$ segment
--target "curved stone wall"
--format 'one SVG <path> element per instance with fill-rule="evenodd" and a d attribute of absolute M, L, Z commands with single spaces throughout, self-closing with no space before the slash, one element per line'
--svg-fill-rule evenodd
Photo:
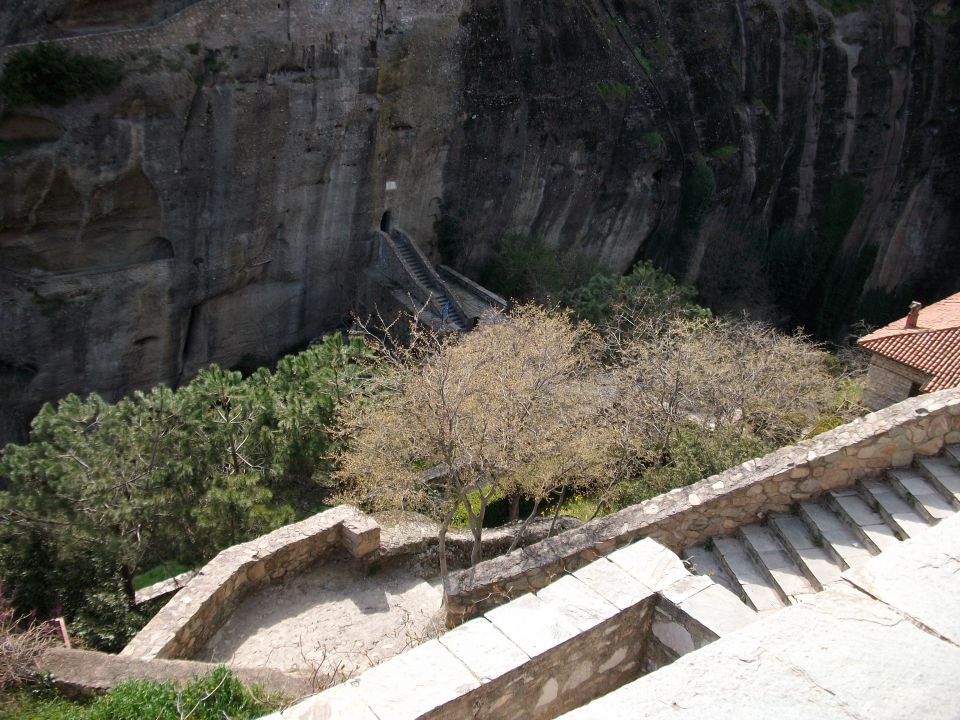
<path fill-rule="evenodd" d="M 370 517 L 349 506 L 339 506 L 297 523 L 285 526 L 251 541 L 225 549 L 199 571 L 196 575 L 133 639 L 121 652 L 121 656 L 142 659 L 165 659 L 188 658 L 210 638 L 227 619 L 241 600 L 254 589 L 303 570 L 331 551 L 343 547 L 357 558 L 366 557 L 379 548 L 380 528 Z"/>
<path fill-rule="evenodd" d="M 934 455 L 946 444 L 960 442 L 960 389 L 951 389 L 904 401 L 792 446 L 788 446 L 687 487 L 670 492 L 501 557 L 492 559 L 451 576 L 451 590 L 447 600 L 447 623 L 452 626 L 525 593 L 536 591 L 564 572 L 570 572 L 645 535 L 676 551 L 714 536 L 729 533 L 772 512 L 787 512 L 793 504 L 848 485 L 868 475 L 877 475 L 890 468 L 910 465 L 915 454 Z"/>

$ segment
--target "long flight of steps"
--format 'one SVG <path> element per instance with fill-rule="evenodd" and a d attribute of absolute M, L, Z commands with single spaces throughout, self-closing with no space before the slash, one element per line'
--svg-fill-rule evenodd
<path fill-rule="evenodd" d="M 885 477 L 862 480 L 856 486 L 826 493 L 819 502 L 800 502 L 794 514 L 769 515 L 765 523 L 742 526 L 735 535 L 715 537 L 703 544 L 687 548 L 680 554 L 694 573 L 706 575 L 729 588 L 751 607 L 762 613 L 793 604 L 837 581 L 844 570 L 857 565 L 897 543 L 916 535 L 942 519 L 960 511 L 960 444 L 946 447 L 942 456 L 918 458 L 913 467 L 889 470 Z"/>
<path fill-rule="evenodd" d="M 466 331 L 468 327 L 465 319 L 460 317 L 460 313 L 456 310 L 444 289 L 437 284 L 432 276 L 427 270 L 421 257 L 410 245 L 404 237 L 397 235 L 392 236 L 401 257 L 418 282 L 429 291 L 438 302 L 441 308 L 449 307 L 449 323 L 461 331 Z"/>

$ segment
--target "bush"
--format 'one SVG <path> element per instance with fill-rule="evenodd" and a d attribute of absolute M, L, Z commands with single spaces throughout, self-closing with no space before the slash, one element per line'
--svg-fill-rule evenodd
<path fill-rule="evenodd" d="M 14 609 L 8 605 L 0 587 L 0 690 L 6 690 L 23 685 L 34 677 L 36 660 L 55 641 L 57 634 L 55 628 L 49 623 L 37 623 L 31 619 L 19 617 Z"/>
<path fill-rule="evenodd" d="M 680 210 L 680 229 L 682 234 L 687 237 L 696 235 L 707 215 L 715 203 L 716 191 L 716 182 L 713 172 L 702 157 L 698 155 L 693 161 L 684 179 Z"/>
<path fill-rule="evenodd" d="M 0 83 L 0 94 L 8 102 L 14 105 L 41 105 L 62 106 L 76 98 L 110 90 L 122 79 L 122 63 L 94 56 L 75 54 L 55 44 L 40 43 L 35 47 L 23 49 L 13 54 L 5 65 Z"/>
<path fill-rule="evenodd" d="M 662 466 L 649 469 L 637 482 L 629 486 L 621 501 L 621 506 L 640 502 L 677 488 L 686 486 L 735 466 L 749 459 L 762 456 L 771 448 L 755 437 L 730 429 L 711 430 L 695 425 L 691 425 L 682 429 L 679 434 L 670 444 L 668 461 Z"/>
<path fill-rule="evenodd" d="M 693 288 L 678 284 L 672 276 L 656 267 L 648 261 L 637 263 L 629 274 L 621 276 L 602 273 L 595 274 L 586 284 L 572 290 L 564 291 L 560 297 L 561 303 L 572 310 L 577 318 L 601 326 L 612 320 L 615 313 L 623 311 L 640 310 L 651 317 L 672 316 L 705 317 L 709 315 L 709 311 L 695 303 L 696 292 Z"/>
<path fill-rule="evenodd" d="M 595 266 L 585 256 L 572 252 L 561 255 L 538 236 L 525 233 L 509 233 L 495 243 L 493 254 L 480 276 L 481 283 L 506 298 L 521 299 L 545 299 L 548 294 L 576 286 L 586 281 L 595 270 Z"/>

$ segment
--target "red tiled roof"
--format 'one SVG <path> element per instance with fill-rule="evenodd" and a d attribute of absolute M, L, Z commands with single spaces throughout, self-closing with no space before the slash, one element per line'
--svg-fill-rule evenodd
<path fill-rule="evenodd" d="M 960 385 L 960 292 L 920 310 L 916 328 L 904 328 L 906 317 L 902 318 L 859 339 L 858 344 L 866 349 L 929 374 L 931 378 L 921 390 L 925 393 Z"/>

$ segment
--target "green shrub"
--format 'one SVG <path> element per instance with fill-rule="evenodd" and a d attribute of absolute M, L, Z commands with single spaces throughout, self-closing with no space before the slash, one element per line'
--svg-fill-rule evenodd
<path fill-rule="evenodd" d="M 662 147 L 665 143 L 663 136 L 658 132 L 648 132 L 640 136 L 640 142 L 644 145 L 650 147 Z"/>
<path fill-rule="evenodd" d="M 509 233 L 496 242 L 492 256 L 480 274 L 480 282 L 487 287 L 505 297 L 518 299 L 543 298 L 548 294 L 578 285 L 591 276 L 595 270 L 593 264 L 584 256 L 574 253 L 568 253 L 562 256 L 548 246 L 541 237 L 524 233 Z"/>
<path fill-rule="evenodd" d="M 710 157 L 723 161 L 729 159 L 739 151 L 736 145 L 724 145 L 713 149 L 709 152 Z"/>
<path fill-rule="evenodd" d="M 695 303 L 696 291 L 690 287 L 679 285 L 671 275 L 658 269 L 648 261 L 637 263 L 629 274 L 621 276 L 601 273 L 596 274 L 585 284 L 572 290 L 564 291 L 560 296 L 561 303 L 572 310 L 577 317 L 599 326 L 610 320 L 617 309 L 646 308 L 653 314 L 679 314 L 699 317 L 709 315 L 709 311 Z"/>
<path fill-rule="evenodd" d="M 615 80 L 597 82 L 597 86 L 598 92 L 604 100 L 608 100 L 612 99 L 619 100 L 625 99 L 630 92 L 631 88 L 623 82 Z"/>
<path fill-rule="evenodd" d="M 708 213 L 715 203 L 716 184 L 713 172 L 702 157 L 698 155 L 693 161 L 691 166 L 684 179 L 680 210 L 679 221 L 681 233 L 686 236 L 692 236 L 697 234 Z"/>
<path fill-rule="evenodd" d="M 737 465 L 751 458 L 760 457 L 771 449 L 757 438 L 732 429 L 712 430 L 696 425 L 689 425 L 680 430 L 679 436 L 670 441 L 669 458 L 664 465 L 648 469 L 638 480 L 630 484 L 619 503 L 621 507 L 648 499 L 677 488 L 686 486 Z"/>
<path fill-rule="evenodd" d="M 62 106 L 76 98 L 110 90 L 122 79 L 122 62 L 74 53 L 54 44 L 40 43 L 34 47 L 21 50 L 13 54 L 5 64 L 0 84 L 0 93 L 6 101 L 14 105 L 41 105 Z"/>
<path fill-rule="evenodd" d="M 642 51 L 637 46 L 633 50 L 634 57 L 644 70 L 649 74 L 653 74 L 653 67 L 651 61 L 643 55 Z"/>

